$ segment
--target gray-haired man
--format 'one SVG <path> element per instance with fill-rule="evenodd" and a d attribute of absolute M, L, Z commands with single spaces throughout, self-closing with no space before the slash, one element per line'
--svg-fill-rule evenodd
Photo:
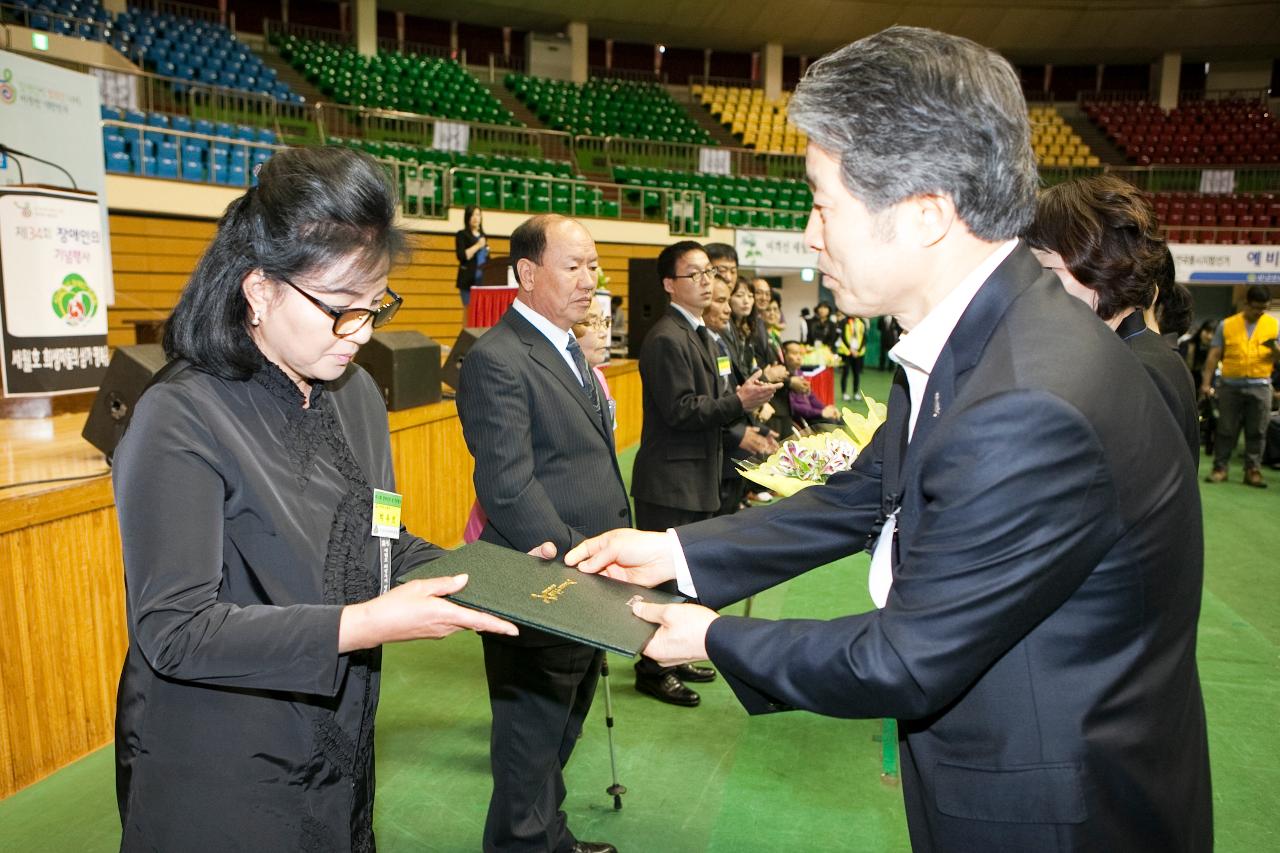
<path fill-rule="evenodd" d="M 913 846 L 918 850 L 1209 850 L 1213 842 L 1205 719 L 1194 655 L 1202 576 L 1202 536 L 1197 486 L 1189 466 L 1167 464 L 1186 447 L 1156 390 L 1120 339 L 1064 291 L 1017 238 L 1032 218 L 1038 179 L 1018 76 L 1003 58 L 967 40 L 923 29 L 895 27 L 838 50 L 812 67 L 791 100 L 791 117 L 810 139 L 807 158 L 815 205 L 805 234 L 840 310 L 856 316 L 892 315 L 908 331 L 892 351 L 899 368 L 885 424 L 851 470 L 770 507 L 656 534 L 617 530 L 586 541 L 567 554 L 569 563 L 648 585 L 672 579 L 711 608 L 723 606 L 867 546 L 872 549 L 872 594 L 881 609 L 827 621 L 724 618 L 704 606 L 636 604 L 637 614 L 661 626 L 645 653 L 665 664 L 709 657 L 752 713 L 798 708 L 843 717 L 892 717 L 901 720 L 904 797 Z"/>

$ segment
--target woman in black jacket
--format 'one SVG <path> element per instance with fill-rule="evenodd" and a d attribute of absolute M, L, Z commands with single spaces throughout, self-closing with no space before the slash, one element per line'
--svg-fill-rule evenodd
<path fill-rule="evenodd" d="M 455 252 L 459 264 L 456 282 L 464 308 L 469 305 L 470 288 L 482 280 L 484 267 L 489 255 L 487 240 L 482 223 L 482 212 L 478 205 L 469 205 L 465 208 L 464 219 L 465 227 L 455 234 Z"/>

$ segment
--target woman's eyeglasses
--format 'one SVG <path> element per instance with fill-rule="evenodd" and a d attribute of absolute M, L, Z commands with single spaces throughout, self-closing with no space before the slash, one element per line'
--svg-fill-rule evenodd
<path fill-rule="evenodd" d="M 583 328 L 601 330 L 610 330 L 612 323 L 611 318 L 600 318 L 593 320 L 585 320 L 574 324 L 575 328 L 579 327 Z"/>
<path fill-rule="evenodd" d="M 283 276 L 276 275 L 272 277 L 288 285 L 317 307 L 333 318 L 333 334 L 338 337 L 347 337 L 358 332 L 371 320 L 373 328 L 380 328 L 392 320 L 403 302 L 403 298 L 388 287 L 387 294 L 393 300 L 374 309 L 366 308 L 354 308 L 338 309 L 331 307 L 307 292 Z"/>

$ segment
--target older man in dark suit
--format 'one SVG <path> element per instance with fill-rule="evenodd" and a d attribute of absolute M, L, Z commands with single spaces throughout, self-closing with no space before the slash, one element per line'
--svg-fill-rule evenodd
<path fill-rule="evenodd" d="M 721 505 L 722 429 L 772 397 L 778 386 L 760 382 L 759 371 L 731 392 L 721 382 L 714 344 L 701 316 L 711 301 L 715 271 L 701 245 L 693 241 L 681 241 L 663 249 L 658 258 L 658 272 L 672 303 L 647 334 L 640 350 L 639 366 L 643 387 L 643 421 L 641 442 L 635 458 L 631 491 L 635 501 L 637 527 L 657 531 L 712 517 Z M 694 707 L 701 699 L 684 681 L 709 681 L 715 670 L 699 666 L 661 667 L 644 658 L 636 664 L 636 688 L 667 703 Z"/>
<path fill-rule="evenodd" d="M 898 717 L 902 739 L 903 790 L 913 847 L 922 851 L 1201 851 L 1213 845 L 1206 725 L 1194 652 L 1203 574 L 1199 494 L 1179 431 L 1139 363 L 1114 333 L 1061 287 L 1017 238 L 1032 218 L 1038 176 L 1018 76 L 1003 58 L 963 38 L 896 26 L 841 49 L 812 66 L 791 101 L 791 116 L 809 136 L 807 166 L 815 203 L 805 235 L 841 310 L 857 316 L 893 315 L 907 331 L 892 353 L 899 366 L 885 424 L 850 471 L 772 506 L 658 535 L 619 530 L 584 543 L 566 556 L 570 563 L 652 585 L 677 577 L 681 589 L 717 607 L 869 546 L 876 610 L 826 621 L 727 618 L 698 605 L 636 605 L 637 614 L 661 625 L 645 652 L 667 665 L 709 655 L 750 712 L 800 708 L 837 717 Z"/>
<path fill-rule="evenodd" d="M 510 253 L 521 289 L 510 311 L 474 345 L 462 365 L 457 402 L 465 439 L 475 461 L 474 481 L 478 499 L 488 519 L 480 539 L 525 552 L 548 540 L 562 553 L 588 536 L 630 522 L 630 509 L 617 462 L 606 398 L 570 329 L 587 315 L 597 282 L 598 256 L 592 237 L 579 223 L 561 216 L 545 215 L 526 220 L 511 236 Z M 491 759 L 494 786 L 484 833 L 483 850 L 598 853 L 615 849 L 610 844 L 576 841 L 560 808 L 566 794 L 562 775 L 592 701 L 602 655 L 588 647 L 528 628 L 507 642 L 483 641 L 492 712 Z"/>

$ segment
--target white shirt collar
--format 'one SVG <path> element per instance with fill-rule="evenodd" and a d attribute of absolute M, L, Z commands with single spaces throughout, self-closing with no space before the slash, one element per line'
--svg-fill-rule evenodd
<path fill-rule="evenodd" d="M 567 347 L 572 335 L 570 331 L 561 329 L 545 317 L 517 298 L 512 304 L 512 309 L 516 311 L 533 325 L 552 345 L 553 349 L 557 351 L 572 373 L 581 382 L 585 382 L 586 378 L 581 375 Z"/>
<path fill-rule="evenodd" d="M 550 341 L 554 349 L 558 351 L 564 351 L 571 336 L 571 332 L 560 328 L 518 298 L 512 302 L 512 306 L 519 314 L 527 320 Z"/>
<path fill-rule="evenodd" d="M 1014 239 L 1004 243 L 961 280 L 959 284 L 930 311 L 913 330 L 904 334 L 888 354 L 891 359 L 903 367 L 907 378 L 911 407 L 908 432 L 909 439 L 913 434 L 917 420 L 924 403 L 923 399 L 930 375 L 937 360 L 963 314 L 983 284 L 1018 245 L 1018 240 Z"/>
<path fill-rule="evenodd" d="M 696 331 L 698 327 L 705 325 L 701 316 L 693 314 L 689 311 L 675 302 L 671 302 L 672 307 L 676 309 L 686 318 Z"/>
<path fill-rule="evenodd" d="M 962 279 L 958 285 L 924 317 L 916 327 L 903 335 L 889 353 L 891 359 L 905 367 L 913 368 L 926 376 L 930 374 L 942 350 L 958 322 L 977 292 L 994 271 L 1017 248 L 1018 240 L 1013 239 L 1004 243 Z"/>

